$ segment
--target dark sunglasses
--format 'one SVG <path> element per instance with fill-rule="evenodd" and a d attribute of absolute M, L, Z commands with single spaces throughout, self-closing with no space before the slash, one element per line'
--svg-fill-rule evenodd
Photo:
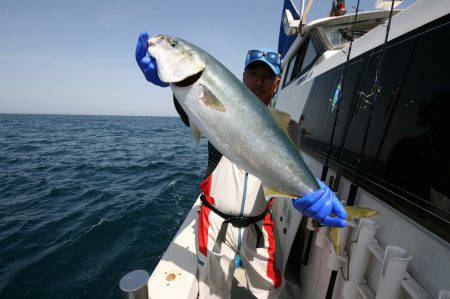
<path fill-rule="evenodd" d="M 280 68 L 281 62 L 281 55 L 275 52 L 266 52 L 258 50 L 249 50 L 247 54 L 246 62 L 248 63 L 249 62 L 260 58 L 263 56 L 265 56 L 267 60 L 268 61 L 273 64 L 277 67 Z"/>

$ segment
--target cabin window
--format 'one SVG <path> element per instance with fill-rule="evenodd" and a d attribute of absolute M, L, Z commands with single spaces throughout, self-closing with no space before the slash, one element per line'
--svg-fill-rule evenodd
<path fill-rule="evenodd" d="M 333 103 L 334 98 L 340 81 L 342 69 L 336 68 L 322 75 L 316 79 L 307 102 L 304 109 L 304 114 L 301 129 L 301 144 L 320 152 L 325 156 L 327 153 L 335 117 L 337 112 L 336 107 L 338 103 Z M 331 156 L 337 159 L 340 144 L 345 128 L 346 120 L 353 102 L 353 97 L 358 79 L 362 63 L 362 58 L 361 60 L 350 62 L 347 69 L 347 77 L 344 84 L 343 93 L 340 106 L 340 110 L 337 121 L 335 134 L 332 145 Z"/>
<path fill-rule="evenodd" d="M 448 35 L 450 26 L 447 25 L 417 38 L 412 38 L 387 48 L 381 70 L 381 94 L 374 106 L 366 146 L 360 163 L 362 174 L 387 186 L 392 190 L 403 193 L 417 204 L 425 202 L 450 213 L 450 151 L 450 117 L 450 83 L 448 72 L 450 65 L 446 48 L 438 46 L 442 36 Z M 370 103 L 374 98 L 360 98 L 358 102 L 343 154 L 343 163 L 351 170 L 357 167 L 365 130 L 370 116 Z M 372 90 L 376 68 L 380 56 L 379 52 L 372 55 L 366 79 L 362 92 L 369 95 Z"/>
<path fill-rule="evenodd" d="M 351 41 L 352 37 L 353 22 L 341 25 L 323 26 L 319 27 L 319 30 L 331 46 L 332 49 L 339 49 L 343 47 Z M 373 19 L 371 20 L 359 21 L 355 23 L 353 38 L 355 40 L 362 36 L 372 29 L 379 25 L 381 21 L 380 19 Z"/>
<path fill-rule="evenodd" d="M 307 38 L 302 44 L 295 55 L 291 58 L 288 64 L 286 73 L 283 85 L 283 87 L 287 85 L 292 81 L 297 78 L 308 70 L 311 69 L 310 68 L 317 59 L 319 53 L 311 38 Z"/>
<path fill-rule="evenodd" d="M 359 56 L 358 61 L 350 61 L 338 115 L 335 134 L 330 152 L 332 161 L 338 161 L 351 180 L 357 168 L 360 166 L 361 186 L 390 204 L 408 214 L 415 216 L 420 223 L 450 241 L 450 235 L 442 230 L 442 224 L 447 224 L 450 219 L 450 89 L 448 49 L 442 46 L 442 37 L 450 35 L 450 22 L 433 28 L 426 28 L 415 36 L 407 35 L 390 42 L 385 49 L 383 61 L 379 75 L 381 92 L 371 113 L 370 106 L 373 97 L 369 96 L 373 89 L 375 76 L 381 53 L 381 46 Z M 332 129 L 333 113 L 325 113 L 340 74 L 340 66 L 314 79 L 314 83 L 302 114 L 301 141 L 301 148 L 323 162 L 328 152 L 328 145 Z M 368 128 L 367 142 L 363 154 L 359 160 L 366 128 Z M 368 96 L 367 98 L 360 97 L 360 92 Z"/>
<path fill-rule="evenodd" d="M 361 77 L 361 72 L 363 63 L 363 59 L 360 59 L 356 61 L 350 61 L 347 67 L 346 73 L 346 77 L 344 83 L 342 87 L 342 96 L 340 100 L 339 107 L 339 111 L 337 119 L 335 131 L 332 143 L 331 152 L 330 154 L 332 158 L 337 161 L 340 157 L 340 150 L 345 137 L 344 135 L 349 124 L 348 119 L 351 114 L 354 103 L 356 99 L 355 93 Z M 335 95 L 333 94 L 331 97 Z"/>
<path fill-rule="evenodd" d="M 322 75 L 316 79 L 310 93 L 306 104 L 305 104 L 303 120 L 300 130 L 301 141 L 301 145 L 312 148 L 322 153 L 326 153 L 331 134 L 331 130 L 335 113 L 331 111 L 330 100 L 337 86 L 339 77 L 338 70 L 337 68 Z"/>
<path fill-rule="evenodd" d="M 298 77 L 309 69 L 318 56 L 318 52 L 312 40 L 308 38 L 302 45 L 298 50 L 297 55 L 291 76 L 291 80 L 292 80 Z"/>
<path fill-rule="evenodd" d="M 290 60 L 288 64 L 286 73 L 284 79 L 283 87 L 287 85 L 291 80 L 290 79 L 292 75 L 292 72 L 294 67 L 294 63 L 297 55 L 294 55 Z"/>
<path fill-rule="evenodd" d="M 386 181 L 396 185 L 438 208 L 450 213 L 450 89 L 450 82 L 448 74 L 450 67 L 447 48 L 441 46 L 442 36 L 450 35 L 450 27 L 447 22 L 447 26 L 442 27 L 419 38 L 401 91 L 395 102 L 390 105 L 388 116 L 390 120 L 375 169 L 375 173 Z"/>

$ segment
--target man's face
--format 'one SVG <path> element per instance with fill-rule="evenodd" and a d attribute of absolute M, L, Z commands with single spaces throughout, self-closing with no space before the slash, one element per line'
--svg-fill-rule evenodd
<path fill-rule="evenodd" d="M 279 84 L 280 78 L 272 71 L 270 67 L 263 62 L 257 62 L 252 63 L 248 65 L 244 72 L 243 77 L 243 83 L 264 103 L 267 107 L 270 103 L 272 98 L 275 91 Z"/>

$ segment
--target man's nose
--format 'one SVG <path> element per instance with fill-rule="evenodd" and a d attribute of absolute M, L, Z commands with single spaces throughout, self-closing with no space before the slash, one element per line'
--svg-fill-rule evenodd
<path fill-rule="evenodd" d="M 262 77 L 258 75 L 256 77 L 255 75 L 254 81 L 255 85 L 261 86 L 263 82 Z"/>

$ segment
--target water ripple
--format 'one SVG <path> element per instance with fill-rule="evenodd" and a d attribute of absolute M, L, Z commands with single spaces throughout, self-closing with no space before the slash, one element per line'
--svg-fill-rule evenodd
<path fill-rule="evenodd" d="M 205 140 L 199 146 L 193 141 L 190 131 L 176 118 L 150 117 L 76 116 L 48 115 L 0 115 L 0 167 L 2 171 L 0 175 L 0 297 L 65 298 L 119 298 L 118 281 L 128 271 L 141 268 L 151 272 L 187 214 L 198 192 L 198 185 L 203 177 L 207 157 Z"/>

